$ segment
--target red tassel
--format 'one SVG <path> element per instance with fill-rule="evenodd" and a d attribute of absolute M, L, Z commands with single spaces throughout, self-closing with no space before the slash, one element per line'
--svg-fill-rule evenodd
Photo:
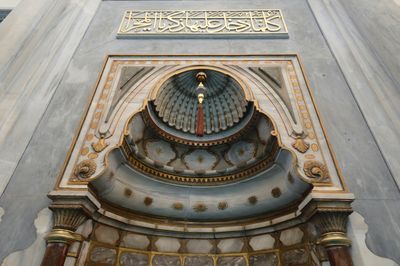
<path fill-rule="evenodd" d="M 202 137 L 204 134 L 204 116 L 202 104 L 200 104 L 198 105 L 197 116 L 196 133 L 196 135 Z"/>

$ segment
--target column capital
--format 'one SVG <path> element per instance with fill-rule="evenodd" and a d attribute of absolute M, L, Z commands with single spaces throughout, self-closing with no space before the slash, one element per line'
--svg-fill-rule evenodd
<path fill-rule="evenodd" d="M 314 223 L 318 229 L 321 235 L 320 244 L 326 248 L 337 246 L 350 246 L 352 241 L 346 235 L 347 231 L 347 227 L 348 217 L 351 213 L 351 211 L 341 211 L 331 210 L 329 211 L 323 211 L 317 212 L 313 218 Z"/>
<path fill-rule="evenodd" d="M 89 215 L 88 211 L 86 211 L 84 207 L 80 205 L 67 205 L 53 204 L 48 207 L 52 210 L 54 219 L 53 222 L 53 229 L 59 229 L 68 230 L 74 232 L 82 224 L 88 219 Z"/>
<path fill-rule="evenodd" d="M 82 206 L 78 205 L 67 205 L 53 204 L 48 207 L 53 213 L 53 229 L 46 237 L 47 243 L 61 243 L 70 244 L 75 241 L 82 241 L 82 237 L 74 232 L 78 229 L 77 228 L 87 220 L 89 215 L 86 210 Z"/>

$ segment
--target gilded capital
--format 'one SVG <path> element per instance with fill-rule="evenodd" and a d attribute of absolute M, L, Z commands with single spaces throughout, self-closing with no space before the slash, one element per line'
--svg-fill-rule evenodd
<path fill-rule="evenodd" d="M 64 206 L 52 205 L 48 207 L 52 210 L 54 219 L 53 224 L 53 229 L 60 229 L 67 230 L 73 232 L 84 222 L 85 222 L 87 218 L 87 214 L 81 206 Z"/>
<path fill-rule="evenodd" d="M 82 241 L 82 236 L 71 231 L 63 229 L 53 229 L 46 237 L 46 241 L 49 243 L 64 243 L 69 245 L 70 244 L 76 241 Z"/>
<path fill-rule="evenodd" d="M 346 233 L 347 231 L 346 226 L 347 228 L 348 217 L 351 212 L 329 211 L 325 212 L 320 212 L 315 215 L 313 220 L 320 233 L 321 237 L 319 241 L 321 245 L 325 247 L 342 246 L 351 246 L 351 240 L 347 237 Z"/>

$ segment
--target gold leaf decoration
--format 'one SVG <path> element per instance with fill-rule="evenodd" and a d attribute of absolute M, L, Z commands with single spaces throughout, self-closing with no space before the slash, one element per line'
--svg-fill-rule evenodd
<path fill-rule="evenodd" d="M 179 202 L 175 202 L 172 206 L 175 210 L 182 210 L 184 208 L 183 204 Z"/>
<path fill-rule="evenodd" d="M 317 161 L 309 160 L 311 161 L 306 161 L 304 164 L 304 171 L 306 175 L 314 181 L 319 182 L 325 182 L 329 180 L 330 179 L 328 170 L 325 164 L 322 163 Z"/>
<path fill-rule="evenodd" d="M 92 160 L 84 160 L 76 165 L 74 171 L 74 175 L 79 178 L 86 179 L 92 176 L 95 172 L 97 167 L 96 163 Z"/>
<path fill-rule="evenodd" d="M 203 203 L 197 203 L 194 207 L 193 205 L 193 209 L 197 212 L 203 212 L 207 210 L 209 208 Z"/>
<path fill-rule="evenodd" d="M 92 148 L 98 153 L 104 150 L 109 144 L 105 142 L 105 139 L 103 135 L 101 135 L 100 140 L 99 138 L 98 142 L 94 143 L 91 144 Z"/>
<path fill-rule="evenodd" d="M 292 146 L 297 150 L 302 153 L 304 153 L 309 149 L 310 145 L 303 140 L 305 139 L 298 138 L 293 144 L 292 142 Z"/>
<path fill-rule="evenodd" d="M 218 205 L 218 209 L 220 210 L 224 210 L 228 208 L 228 203 L 224 201 L 225 202 L 219 202 Z"/>

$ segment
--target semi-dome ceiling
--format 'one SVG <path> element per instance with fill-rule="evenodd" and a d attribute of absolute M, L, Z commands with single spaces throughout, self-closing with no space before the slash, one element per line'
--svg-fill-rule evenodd
<path fill-rule="evenodd" d="M 155 100 L 149 102 L 146 108 L 132 116 L 128 123 L 121 147 L 108 155 L 108 168 L 97 178 L 91 181 L 91 185 L 100 197 L 114 206 L 120 206 L 128 210 L 147 215 L 190 221 L 216 221 L 247 218 L 272 212 L 280 208 L 288 207 L 295 202 L 301 200 L 310 188 L 309 184 L 300 178 L 294 169 L 295 159 L 292 153 L 281 148 L 274 133 L 275 129 L 270 118 L 256 110 L 253 102 L 246 100 L 244 92 L 237 81 L 228 75 L 212 70 L 197 69 L 176 74 L 164 82 L 157 91 Z M 204 134 L 198 135 L 198 124 L 200 120 L 204 124 Z M 131 195 L 135 195 L 135 200 L 131 200 Z"/>
<path fill-rule="evenodd" d="M 223 73 L 212 70 L 199 70 L 190 70 L 173 76 L 166 81 L 159 89 L 154 104 L 154 109 L 163 122 L 177 130 L 190 133 L 195 135 L 196 129 L 197 112 L 198 106 L 198 99 L 196 92 L 199 82 L 196 77 L 199 72 L 203 72 L 207 75 L 204 83 L 205 89 L 203 105 L 203 109 L 205 121 L 204 133 L 207 134 L 217 133 L 228 129 L 236 125 L 247 113 L 249 104 L 246 100 L 244 92 L 238 82 L 231 77 Z"/>

